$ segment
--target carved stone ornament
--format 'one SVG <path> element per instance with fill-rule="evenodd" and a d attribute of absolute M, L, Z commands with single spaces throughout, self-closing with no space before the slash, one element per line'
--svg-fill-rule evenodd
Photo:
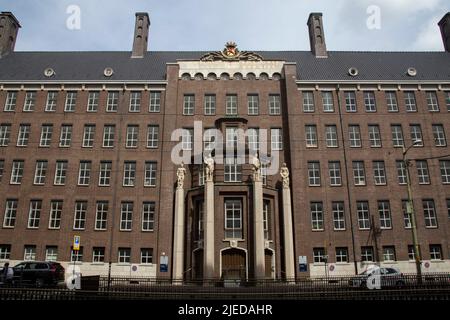
<path fill-rule="evenodd" d="M 207 182 L 208 181 L 213 181 L 214 167 L 214 160 L 210 154 L 204 156 L 205 170 L 205 174 Z"/>
<path fill-rule="evenodd" d="M 284 162 L 280 170 L 280 174 L 282 178 L 283 186 L 283 188 L 289 188 L 290 179 L 289 178 L 289 170 L 286 165 Z"/>
<path fill-rule="evenodd" d="M 219 60 L 226 61 L 237 61 L 241 60 L 248 61 L 260 61 L 264 59 L 258 54 L 253 52 L 247 51 L 239 51 L 235 42 L 227 42 L 223 51 L 210 52 L 204 55 L 199 59 L 202 61 L 215 61 Z"/>
<path fill-rule="evenodd" d="M 182 162 L 180 166 L 177 170 L 177 179 L 178 181 L 177 188 L 183 188 L 185 175 L 186 173 L 186 169 L 184 167 L 184 163 Z"/>

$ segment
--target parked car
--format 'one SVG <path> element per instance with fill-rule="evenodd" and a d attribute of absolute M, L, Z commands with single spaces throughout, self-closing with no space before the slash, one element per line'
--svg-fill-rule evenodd
<path fill-rule="evenodd" d="M 30 261 L 28 262 L 22 262 L 17 265 L 13 267 L 14 272 L 14 276 L 13 281 L 14 285 L 30 285 L 38 287 L 43 287 L 50 286 L 54 287 L 61 283 L 65 281 L 65 269 L 60 263 L 56 262 L 50 262 Z"/>
<path fill-rule="evenodd" d="M 400 287 L 405 285 L 405 279 L 402 273 L 397 269 L 390 267 L 373 267 L 365 270 L 365 271 L 349 280 L 349 284 L 351 287 L 370 288 L 367 285 L 368 280 L 376 280 L 372 284 L 372 288 L 376 288 L 377 284 L 381 286 L 381 288 L 394 287 Z M 378 280 L 378 283 L 375 282 Z M 376 277 L 380 277 L 377 279 Z"/>

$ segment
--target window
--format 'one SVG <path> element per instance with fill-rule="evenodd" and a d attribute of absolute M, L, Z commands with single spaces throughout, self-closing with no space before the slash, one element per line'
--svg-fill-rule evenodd
<path fill-rule="evenodd" d="M 376 185 L 385 185 L 386 183 L 386 176 L 385 165 L 384 161 L 373 161 L 374 178 L 375 184 Z"/>
<path fill-rule="evenodd" d="M 153 249 L 151 248 L 142 248 L 141 251 L 141 261 L 140 259 L 141 264 L 152 264 L 153 262 Z"/>
<path fill-rule="evenodd" d="M 187 95 L 184 95 L 183 111 L 183 115 L 192 115 L 194 114 L 195 106 L 195 95 L 191 94 Z"/>
<path fill-rule="evenodd" d="M 103 247 L 93 247 L 93 255 L 92 253 L 93 261 L 91 262 L 96 263 L 103 263 L 105 258 L 105 248 Z"/>
<path fill-rule="evenodd" d="M 49 124 L 43 124 L 41 128 L 40 142 L 39 146 L 42 147 L 50 147 L 51 143 L 52 136 L 53 130 L 53 125 Z"/>
<path fill-rule="evenodd" d="M 135 125 L 129 125 L 127 126 L 126 141 L 126 148 L 136 148 L 138 144 L 139 126 Z"/>
<path fill-rule="evenodd" d="M 338 161 L 330 161 L 328 164 L 329 169 L 330 183 L 331 186 L 339 186 L 342 184 L 341 173 L 340 162 Z"/>
<path fill-rule="evenodd" d="M 366 185 L 364 161 L 354 161 L 352 162 L 353 172 L 354 182 L 355 186 L 359 186 Z"/>
<path fill-rule="evenodd" d="M 156 186 L 156 177 L 157 167 L 157 163 L 153 161 L 146 161 L 144 171 L 145 171 L 144 182 L 144 186 Z"/>
<path fill-rule="evenodd" d="M 243 235 L 242 234 L 242 204 L 241 200 L 233 199 L 225 199 L 225 239 L 242 239 Z"/>
<path fill-rule="evenodd" d="M 417 107 L 416 103 L 415 94 L 413 91 L 405 91 L 404 94 L 404 99 L 407 113 L 408 112 L 417 112 Z"/>
<path fill-rule="evenodd" d="M 25 245 L 24 248 L 24 260 L 27 261 L 35 261 L 36 259 L 36 246 L 32 245 Z"/>
<path fill-rule="evenodd" d="M 349 112 L 355 112 L 357 111 L 357 107 L 356 96 L 354 91 L 346 91 L 344 92 L 346 107 L 346 111 Z"/>
<path fill-rule="evenodd" d="M 82 262 L 83 258 L 83 248 L 82 245 L 79 249 L 81 250 L 73 250 L 73 247 L 71 247 L 71 262 Z"/>
<path fill-rule="evenodd" d="M 425 219 L 425 224 L 426 228 L 437 228 L 438 224 L 437 223 L 437 217 L 435 207 L 434 200 L 424 200 L 422 201 Z"/>
<path fill-rule="evenodd" d="M 318 145 L 317 140 L 317 129 L 316 125 L 306 125 L 305 127 L 306 145 L 308 147 L 317 147 Z"/>
<path fill-rule="evenodd" d="M 348 261 L 348 248 L 346 247 L 337 247 L 336 250 L 336 262 L 339 263 L 347 263 Z"/>
<path fill-rule="evenodd" d="M 373 247 L 369 246 L 367 247 L 361 247 L 361 261 L 364 262 L 373 262 L 374 260 L 374 254 Z"/>
<path fill-rule="evenodd" d="M 427 162 L 426 160 L 420 160 L 416 161 L 417 172 L 418 174 L 419 184 L 428 184 L 430 183 L 430 179 L 429 174 Z"/>
<path fill-rule="evenodd" d="M 8 260 L 10 259 L 11 245 L 7 244 L 0 244 L 0 260 Z"/>
<path fill-rule="evenodd" d="M 141 92 L 137 91 L 132 91 L 130 94 L 129 108 L 129 112 L 140 112 L 141 98 Z"/>
<path fill-rule="evenodd" d="M 196 236 L 195 240 L 200 240 L 204 239 L 204 230 L 203 226 L 204 214 L 204 201 L 199 199 L 196 203 L 196 220 L 195 218 L 196 224 L 196 229 L 197 229 L 194 235 Z"/>
<path fill-rule="evenodd" d="M 35 169 L 34 182 L 35 185 L 43 185 L 45 184 L 45 180 L 48 164 L 49 163 L 45 160 L 37 160 L 36 163 Z"/>
<path fill-rule="evenodd" d="M 426 94 L 426 98 L 428 107 L 428 111 L 433 112 L 439 112 L 439 106 L 437 97 L 437 93 L 433 91 L 427 91 Z"/>
<path fill-rule="evenodd" d="M 394 91 L 386 91 L 385 93 L 387 108 L 388 112 L 397 112 L 399 111 L 398 106 L 396 92 Z"/>
<path fill-rule="evenodd" d="M 13 162 L 11 176 L 10 180 L 10 184 L 21 184 L 22 179 L 24 171 L 24 161 L 22 160 L 14 160 Z"/>
<path fill-rule="evenodd" d="M 365 93 L 364 91 L 364 100 L 366 112 L 376 112 L 376 103 L 375 96 L 374 92 L 370 91 L 366 91 Z"/>
<path fill-rule="evenodd" d="M 123 186 L 133 186 L 135 185 L 136 171 L 136 162 L 132 162 L 126 161 L 128 162 L 124 162 L 124 169 Z"/>
<path fill-rule="evenodd" d="M 203 134 L 203 148 L 205 152 L 207 151 L 211 151 L 214 149 L 216 138 L 216 132 L 214 128 L 205 128 L 205 130 Z"/>
<path fill-rule="evenodd" d="M 64 110 L 66 112 L 74 112 L 75 110 L 77 96 L 77 92 L 75 91 L 68 91 L 66 95 L 65 105 Z"/>
<path fill-rule="evenodd" d="M 118 251 L 118 263 L 127 264 L 129 264 L 131 261 L 131 249 L 129 248 L 119 248 Z"/>
<path fill-rule="evenodd" d="M 247 130 L 248 142 L 248 146 L 249 150 L 254 151 L 258 151 L 259 149 L 259 128 L 250 128 Z"/>
<path fill-rule="evenodd" d="M 442 252 L 442 248 L 440 244 L 436 245 L 437 244 L 431 244 L 430 246 L 429 244 L 430 256 L 430 260 L 443 260 Z"/>
<path fill-rule="evenodd" d="M 450 91 L 446 91 L 448 92 L 445 92 L 445 99 L 446 103 L 447 111 L 450 112 Z"/>
<path fill-rule="evenodd" d="M 402 209 L 404 224 L 404 228 L 406 229 L 410 229 L 411 227 L 411 219 L 410 215 L 407 211 L 408 200 L 402 200 Z"/>
<path fill-rule="evenodd" d="M 443 147 L 447 146 L 445 133 L 443 125 L 439 124 L 433 124 L 432 127 L 433 135 L 436 147 Z"/>
<path fill-rule="evenodd" d="M 85 185 L 85 186 L 89 185 L 90 181 L 91 163 L 91 161 L 80 161 L 79 169 L 78 184 L 79 185 Z"/>
<path fill-rule="evenodd" d="M 401 185 L 407 184 L 407 173 L 405 165 L 406 164 L 402 161 L 404 160 L 397 160 L 396 163 L 397 175 L 398 179 L 398 183 Z"/>
<path fill-rule="evenodd" d="M 313 112 L 315 111 L 314 100 L 314 95 L 312 91 L 303 91 L 303 111 L 306 112 Z"/>
<path fill-rule="evenodd" d="M 30 203 L 29 209 L 28 224 L 28 228 L 39 228 L 40 219 L 42 206 L 42 201 L 40 200 L 31 200 Z"/>
<path fill-rule="evenodd" d="M 15 227 L 16 218 L 17 216 L 18 200 L 14 199 L 7 199 L 6 201 L 4 218 L 3 223 L 3 227 L 6 228 L 11 228 Z"/>
<path fill-rule="evenodd" d="M 17 146 L 26 147 L 28 144 L 31 128 L 32 127 L 28 124 L 21 124 L 19 128 L 18 138 L 17 142 Z"/>
<path fill-rule="evenodd" d="M 202 164 L 198 166 L 198 175 L 199 179 L 198 182 L 199 186 L 203 186 L 205 183 L 205 168 L 204 164 Z"/>
<path fill-rule="evenodd" d="M 450 220 L 450 199 L 446 199 L 447 211 L 448 217 Z"/>
<path fill-rule="evenodd" d="M 161 92 L 157 91 L 150 91 L 150 99 L 149 112 L 156 113 L 160 112 L 161 106 Z"/>
<path fill-rule="evenodd" d="M 114 147 L 115 128 L 115 126 L 113 125 L 106 125 L 104 126 L 103 139 L 103 147 L 111 148 Z"/>
<path fill-rule="evenodd" d="M 106 230 L 107 226 L 107 218 L 109 206 L 108 201 L 97 201 L 96 206 L 95 231 L 96 230 Z"/>
<path fill-rule="evenodd" d="M 334 112 L 333 95 L 334 94 L 330 91 L 323 91 L 322 93 L 322 97 L 323 111 L 326 112 Z"/>
<path fill-rule="evenodd" d="M 59 146 L 62 147 L 70 147 L 71 143 L 72 131 L 72 125 L 63 125 L 61 126 L 60 141 Z"/>
<path fill-rule="evenodd" d="M 240 182 L 241 180 L 241 173 L 242 169 L 240 164 L 237 163 L 237 158 L 230 157 L 226 157 L 225 159 L 224 174 L 225 174 L 224 181 L 227 182 Z"/>
<path fill-rule="evenodd" d="M 441 178 L 443 184 L 450 184 L 450 160 L 440 160 L 439 162 L 440 166 Z"/>
<path fill-rule="evenodd" d="M 225 133 L 226 137 L 226 146 L 228 150 L 234 149 L 234 151 L 237 147 L 238 139 L 238 128 L 236 127 L 226 127 Z"/>
<path fill-rule="evenodd" d="M 159 140 L 159 126 L 157 125 L 150 125 L 148 126 L 147 135 L 147 148 L 158 148 Z"/>
<path fill-rule="evenodd" d="M 11 130 L 11 125 L 2 123 L 0 126 L 0 146 L 8 146 L 10 138 Z"/>
<path fill-rule="evenodd" d="M 107 100 L 106 111 L 109 112 L 117 112 L 118 108 L 119 92 L 117 91 L 108 91 Z"/>
<path fill-rule="evenodd" d="M 323 206 L 322 202 L 311 202 L 310 207 L 311 216 L 312 228 L 313 231 L 320 231 L 324 230 L 324 221 L 323 210 Z"/>
<path fill-rule="evenodd" d="M 391 125 L 391 129 L 393 146 L 396 147 L 400 147 L 404 146 L 404 142 L 402 129 L 401 125 Z"/>
<path fill-rule="evenodd" d="M 270 201 L 266 200 L 264 200 L 263 205 L 263 220 L 264 238 L 265 240 L 269 240 L 270 238 L 270 230 L 271 212 Z"/>
<path fill-rule="evenodd" d="M 209 94 L 204 96 L 204 114 L 207 115 L 215 115 L 216 109 L 216 96 L 214 95 Z"/>
<path fill-rule="evenodd" d="M 122 202 L 121 207 L 120 231 L 131 231 L 132 227 L 133 206 L 133 202 Z"/>
<path fill-rule="evenodd" d="M 322 263 L 326 262 L 327 259 L 326 258 L 325 250 L 322 246 L 321 248 L 313 248 L 313 259 L 314 263 Z"/>
<path fill-rule="evenodd" d="M 145 202 L 143 203 L 142 212 L 142 231 L 153 231 L 154 227 L 155 206 L 155 202 Z"/>
<path fill-rule="evenodd" d="M 49 225 L 49 229 L 59 229 L 61 224 L 61 217 L 63 205 L 63 201 L 57 200 L 52 200 L 50 204 Z"/>
<path fill-rule="evenodd" d="M 389 201 L 378 201 L 378 210 L 380 221 L 380 228 L 383 229 L 391 229 L 392 227 L 391 217 L 390 210 L 390 206 Z"/>
<path fill-rule="evenodd" d="M 320 163 L 318 162 L 308 162 L 308 176 L 309 186 L 320 186 L 321 183 L 320 178 Z"/>
<path fill-rule="evenodd" d="M 359 125 L 349 125 L 349 133 L 350 147 L 361 147 L 361 140 L 360 129 Z"/>
<path fill-rule="evenodd" d="M 254 94 L 247 96 L 248 102 L 248 115 L 258 115 L 259 113 L 259 96 Z"/>
<path fill-rule="evenodd" d="M 271 150 L 274 151 L 279 150 L 283 150 L 282 131 L 280 128 L 272 128 L 271 131 Z"/>
<path fill-rule="evenodd" d="M 334 230 L 345 230 L 345 222 L 344 203 L 342 202 L 333 202 L 332 205 L 333 214 Z"/>
<path fill-rule="evenodd" d="M 408 257 L 410 261 L 416 260 L 415 259 L 415 253 L 414 246 L 412 245 L 408 245 Z M 419 256 L 420 254 L 420 248 L 419 250 Z"/>
<path fill-rule="evenodd" d="M 369 205 L 367 201 L 359 201 L 358 200 L 357 205 L 358 225 L 360 230 L 369 230 L 370 228 L 370 218 Z"/>
<path fill-rule="evenodd" d="M 47 93 L 47 97 L 45 109 L 46 112 L 52 112 L 56 111 L 57 99 L 58 92 L 56 91 L 48 91 Z"/>
<path fill-rule="evenodd" d="M 85 125 L 84 128 L 83 136 L 82 147 L 93 147 L 95 134 L 95 125 Z"/>
<path fill-rule="evenodd" d="M 84 230 L 85 228 L 86 219 L 87 207 L 87 202 L 85 201 L 76 201 L 75 205 L 74 224 L 73 229 L 76 230 Z"/>
<path fill-rule="evenodd" d="M 194 130 L 190 128 L 183 128 L 182 135 L 182 150 L 192 150 L 193 146 L 193 140 Z"/>
<path fill-rule="evenodd" d="M 395 248 L 394 246 L 383 246 L 383 261 L 386 262 L 392 262 L 396 261 L 396 257 Z"/>
<path fill-rule="evenodd" d="M 64 161 L 60 161 L 60 160 L 56 162 L 55 176 L 54 183 L 56 185 L 64 185 L 66 181 L 66 175 L 68 167 L 68 162 L 63 160 Z"/>
<path fill-rule="evenodd" d="M 46 253 L 45 260 L 48 261 L 57 261 L 58 257 L 58 247 L 56 246 L 47 246 L 46 249 Z"/>
<path fill-rule="evenodd" d="M 226 115 L 237 115 L 238 113 L 237 95 L 233 94 L 228 94 L 230 95 L 226 95 Z"/>
<path fill-rule="evenodd" d="M 23 111 L 28 112 L 34 111 L 36 98 L 36 92 L 34 91 L 27 91 L 25 95 L 25 99 L 23 109 Z"/>
<path fill-rule="evenodd" d="M 17 99 L 17 92 L 15 91 L 8 91 L 7 94 L 4 110 L 4 111 L 9 112 L 14 112 L 16 107 Z"/>
<path fill-rule="evenodd" d="M 327 147 L 338 147 L 338 142 L 337 129 L 336 125 L 327 125 L 325 126 L 326 136 L 326 141 Z"/>
<path fill-rule="evenodd" d="M 414 124 L 410 125 L 410 134 L 412 143 L 415 145 L 412 146 L 416 147 L 420 147 L 423 146 L 423 140 L 421 126 L 418 124 Z M 417 141 L 422 141 L 419 143 L 414 144 L 413 143 Z"/>
<path fill-rule="evenodd" d="M 278 94 L 270 94 L 269 97 L 269 114 L 272 115 L 280 115 L 281 113 L 281 102 L 280 95 Z"/>
<path fill-rule="evenodd" d="M 90 112 L 97 112 L 98 108 L 99 100 L 99 92 L 97 91 L 92 91 L 88 93 L 88 98 L 87 111 Z"/>
<path fill-rule="evenodd" d="M 369 137 L 370 145 L 372 148 L 377 147 L 381 147 L 382 145 L 382 144 L 379 125 L 369 125 L 368 127 L 369 133 Z"/>

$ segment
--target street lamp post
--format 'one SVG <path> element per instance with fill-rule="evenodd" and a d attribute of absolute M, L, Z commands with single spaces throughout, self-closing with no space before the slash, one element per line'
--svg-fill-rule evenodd
<path fill-rule="evenodd" d="M 412 147 L 422 143 L 422 140 L 415 140 L 412 145 L 407 148 L 403 147 L 403 162 L 406 169 L 406 180 L 407 184 L 408 198 L 406 208 L 407 214 L 409 218 L 411 225 L 414 254 L 416 267 L 417 279 L 418 283 L 421 283 L 422 279 L 421 264 L 421 260 L 418 241 L 415 214 L 413 202 L 411 183 L 409 170 L 410 160 L 406 159 L 406 154 Z"/>

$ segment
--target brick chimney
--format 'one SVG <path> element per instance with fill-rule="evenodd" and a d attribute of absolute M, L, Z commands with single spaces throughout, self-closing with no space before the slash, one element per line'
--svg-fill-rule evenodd
<path fill-rule="evenodd" d="M 307 24 L 308 25 L 310 41 L 311 51 L 317 58 L 328 58 L 326 46 L 323 26 L 322 19 L 322 13 L 310 13 Z"/>
<path fill-rule="evenodd" d="M 148 40 L 150 21 L 148 13 L 144 12 L 137 12 L 136 15 L 136 19 L 134 37 L 132 52 L 132 58 L 142 58 L 145 54 L 147 52 Z"/>
<path fill-rule="evenodd" d="M 15 17 L 11 12 L 1 12 L 0 15 L 0 58 L 14 51 L 17 36 L 19 28 L 21 27 L 18 21 Z"/>
<path fill-rule="evenodd" d="M 449 12 L 444 15 L 444 16 L 438 23 L 438 24 L 440 28 L 444 46 L 446 52 L 450 52 L 450 12 Z"/>

